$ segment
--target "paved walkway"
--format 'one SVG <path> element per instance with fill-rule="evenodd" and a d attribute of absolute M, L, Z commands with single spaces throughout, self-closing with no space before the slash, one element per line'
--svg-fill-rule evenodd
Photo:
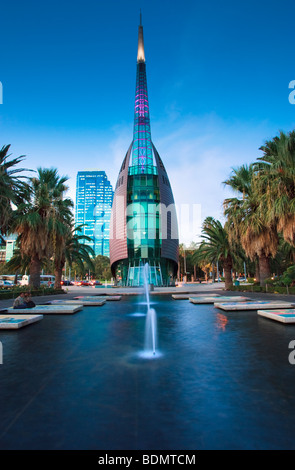
<path fill-rule="evenodd" d="M 151 293 L 152 295 L 163 294 L 169 295 L 176 294 L 191 294 L 195 295 L 200 294 L 212 293 L 236 296 L 242 295 L 254 300 L 284 300 L 292 302 L 295 302 L 295 295 L 263 293 L 258 293 L 235 291 L 224 291 L 224 283 L 220 282 L 221 283 L 193 283 L 181 284 L 176 287 L 155 287 Z M 77 296 L 82 295 L 88 296 L 93 295 L 139 295 L 144 293 L 143 288 L 101 287 L 96 288 L 88 286 L 69 286 L 64 288 L 66 294 L 49 295 L 33 297 L 34 302 L 40 305 L 55 299 L 71 299 Z M 13 299 L 7 299 L 0 301 L 0 309 L 4 309 L 12 306 Z"/>
<path fill-rule="evenodd" d="M 32 300 L 37 304 L 43 304 L 53 299 L 71 299 L 76 296 L 83 295 L 87 296 L 94 295 L 139 295 L 145 293 L 143 288 L 106 287 L 101 286 L 96 288 L 89 286 L 68 286 L 64 288 L 65 294 L 49 295 L 32 297 Z M 222 292 L 225 283 L 205 283 L 201 284 L 191 283 L 186 284 L 182 284 L 177 287 L 155 287 L 152 294 L 169 294 L 171 295 L 177 293 L 189 293 L 193 294 L 211 292 Z M 0 309 L 12 306 L 13 299 L 6 299 L 1 301 L 0 302 Z"/>

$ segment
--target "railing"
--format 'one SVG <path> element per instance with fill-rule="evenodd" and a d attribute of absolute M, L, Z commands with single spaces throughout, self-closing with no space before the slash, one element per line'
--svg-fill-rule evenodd
<path fill-rule="evenodd" d="M 128 170 L 128 174 L 132 176 L 135 175 L 156 175 L 158 174 L 157 169 L 157 167 L 152 165 L 144 165 L 142 168 L 140 165 L 136 165 L 134 166 L 130 166 Z"/>

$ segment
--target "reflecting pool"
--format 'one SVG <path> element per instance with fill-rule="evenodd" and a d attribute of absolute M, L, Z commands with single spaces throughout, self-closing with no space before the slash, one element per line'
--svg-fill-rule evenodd
<path fill-rule="evenodd" d="M 289 363 L 289 342 L 295 339 L 295 325 L 284 325 L 258 316 L 255 311 L 222 313 L 211 305 L 193 305 L 186 300 L 176 301 L 165 295 L 153 295 L 152 299 L 157 318 L 157 351 L 153 357 L 145 354 L 146 305 L 143 298 L 135 296 L 123 296 L 121 302 L 107 302 L 103 307 L 85 307 L 83 311 L 71 316 L 45 316 L 42 321 L 17 331 L 0 331 L 0 340 L 3 345 L 3 363 L 0 367 L 0 449 L 125 449 L 158 450 L 239 449 L 294 449 L 295 366 Z"/>

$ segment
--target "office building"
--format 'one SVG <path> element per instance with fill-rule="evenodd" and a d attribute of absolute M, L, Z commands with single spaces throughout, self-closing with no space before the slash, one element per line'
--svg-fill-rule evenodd
<path fill-rule="evenodd" d="M 111 210 L 114 192 L 111 184 L 104 171 L 79 171 L 77 175 L 76 193 L 75 222 L 76 227 L 83 224 L 82 233 L 92 238 L 92 242 L 84 242 L 93 248 L 96 256 L 101 255 L 109 257 L 110 253 L 109 247 L 110 225 Z"/>

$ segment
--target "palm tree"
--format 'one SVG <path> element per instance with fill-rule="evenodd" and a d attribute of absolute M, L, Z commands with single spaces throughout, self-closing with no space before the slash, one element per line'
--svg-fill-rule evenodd
<path fill-rule="evenodd" d="M 229 198 L 224 201 L 224 212 L 227 217 L 229 230 L 229 236 L 231 240 L 240 243 L 246 254 L 252 261 L 258 259 L 259 269 L 260 284 L 264 285 L 266 279 L 270 277 L 271 273 L 270 268 L 270 258 L 275 256 L 278 243 L 278 237 L 275 225 L 266 220 L 266 212 L 258 193 L 256 183 L 259 179 L 254 165 L 244 165 L 234 170 L 229 179 L 223 183 L 228 185 L 237 193 L 239 197 Z"/>
<path fill-rule="evenodd" d="M 62 199 L 67 187 L 65 184 L 67 177 L 59 177 L 56 169 L 46 169 L 38 168 L 38 176 L 30 179 L 30 183 L 27 188 L 23 202 L 19 204 L 13 215 L 12 232 L 18 233 L 18 243 L 22 256 L 28 256 L 30 259 L 30 285 L 37 289 L 40 285 L 40 281 L 41 263 L 44 258 L 48 259 L 52 257 L 60 241 L 60 237 L 65 235 L 68 229 L 65 225 L 65 220 L 70 218 L 70 209 L 72 202 L 68 199 Z"/>
<path fill-rule="evenodd" d="M 279 243 L 277 252 L 274 258 L 271 263 L 272 273 L 276 273 L 277 275 L 281 275 L 291 265 L 295 265 L 295 247 L 286 242 L 283 238 L 281 234 L 279 234 Z"/>
<path fill-rule="evenodd" d="M 262 157 L 258 158 L 257 168 L 259 173 L 259 178 L 257 181 L 257 186 L 260 198 L 266 210 L 267 219 L 269 223 L 277 225 L 278 231 L 282 233 L 284 239 L 293 246 L 295 246 L 295 130 L 286 134 L 280 131 L 280 135 L 266 142 L 260 149 L 264 152 Z"/>
<path fill-rule="evenodd" d="M 6 263 L 6 269 L 10 272 L 17 274 L 20 272 L 20 273 L 24 273 L 29 269 L 30 265 L 30 258 L 27 256 L 22 256 L 19 248 L 16 248 L 13 253 L 13 255 L 10 260 Z"/>
<path fill-rule="evenodd" d="M 83 242 L 92 242 L 92 238 L 82 234 L 82 225 L 73 228 L 73 222 L 65 237 L 62 245 L 63 249 L 60 249 L 56 252 L 54 260 L 55 278 L 55 283 L 54 288 L 59 289 L 61 285 L 62 272 L 66 262 L 71 267 L 73 262 L 77 263 L 84 273 L 84 262 L 90 269 L 94 270 L 94 264 L 92 258 L 95 258 L 95 253 L 91 246 Z"/>
<path fill-rule="evenodd" d="M 186 253 L 185 255 L 186 248 L 184 243 L 180 243 L 182 244 L 179 244 L 179 252 L 178 271 L 178 280 L 181 281 L 184 275 L 185 276 L 186 274 L 186 265 L 185 267 L 186 261 Z M 183 263 L 182 262 L 183 259 Z M 183 264 L 183 266 L 181 265 Z"/>
<path fill-rule="evenodd" d="M 9 224 L 12 216 L 12 203 L 16 204 L 19 202 L 18 198 L 23 189 L 23 184 L 20 180 L 23 176 L 19 175 L 23 171 L 30 171 L 23 168 L 14 168 L 26 157 L 22 156 L 9 160 L 10 155 L 8 152 L 11 145 L 5 145 L 0 150 L 0 231 L 2 234 L 6 234 L 9 228 Z"/>
<path fill-rule="evenodd" d="M 220 221 L 216 220 L 212 217 L 208 217 L 203 221 L 202 236 L 203 240 L 194 255 L 194 261 L 198 263 L 206 261 L 211 263 L 218 261 L 223 264 L 225 275 L 225 289 L 228 290 L 232 285 L 232 280 L 231 273 L 233 265 L 233 248 L 229 239 L 227 227 L 226 225 L 223 227 Z"/>

